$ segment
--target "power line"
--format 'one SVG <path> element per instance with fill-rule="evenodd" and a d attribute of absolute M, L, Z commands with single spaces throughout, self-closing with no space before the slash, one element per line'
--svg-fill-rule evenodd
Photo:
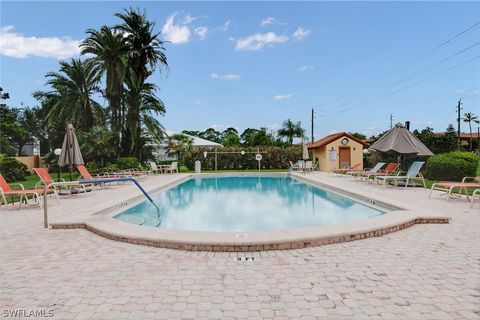
<path fill-rule="evenodd" d="M 405 80 L 409 79 L 418 74 L 428 70 L 444 62 L 449 60 L 454 57 L 458 56 L 458 55 L 467 51 L 475 47 L 476 46 L 480 45 L 480 41 L 460 51 L 429 66 L 409 75 L 401 79 L 390 84 L 388 87 L 394 86 L 399 83 L 403 82 Z"/>
<path fill-rule="evenodd" d="M 412 84 L 399 89 L 395 91 L 391 92 L 386 95 L 382 97 L 387 97 L 407 89 L 417 85 L 438 76 L 451 71 L 465 64 L 473 61 L 479 58 L 480 58 L 480 56 L 477 56 L 473 58 L 465 61 L 450 68 L 438 73 L 431 76 L 418 81 Z"/>
<path fill-rule="evenodd" d="M 457 34 L 445 41 L 431 49 L 417 58 L 418 59 L 422 58 L 427 55 L 442 47 L 446 45 L 457 38 L 466 33 L 475 29 L 480 26 L 480 22 L 478 22 L 476 23 Z"/>
<path fill-rule="evenodd" d="M 480 22 L 478 22 L 460 32 L 438 45 L 429 50 L 417 58 L 411 61 L 412 62 L 420 59 L 448 44 L 454 40 L 467 33 L 474 30 L 480 26 Z M 460 51 L 451 56 L 444 59 L 428 67 L 414 73 L 395 82 L 390 84 L 386 88 L 392 87 L 392 86 L 410 78 L 422 72 L 432 68 L 439 64 L 440 64 L 476 46 L 480 44 L 480 43 L 476 43 Z M 366 97 L 368 98 L 359 99 L 359 102 L 367 102 L 377 98 L 378 97 Z M 353 103 L 354 101 L 350 101 L 339 105 L 334 108 L 340 108 Z M 346 96 L 349 96 L 349 94 L 346 94 L 337 99 L 337 101 Z M 380 89 L 384 88 L 386 86 L 382 86 L 377 88 Z"/>

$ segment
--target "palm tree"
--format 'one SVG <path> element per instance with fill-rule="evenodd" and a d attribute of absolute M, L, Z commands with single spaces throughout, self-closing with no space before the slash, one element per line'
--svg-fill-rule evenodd
<path fill-rule="evenodd" d="M 82 145 L 82 151 L 85 156 L 94 159 L 100 159 L 102 168 L 104 165 L 104 160 L 110 158 L 115 155 L 116 151 L 115 145 L 112 142 L 114 138 L 114 134 L 106 127 L 101 125 L 93 125 L 89 131 L 82 134 L 82 138 L 84 139 L 84 143 Z"/>
<path fill-rule="evenodd" d="M 114 131 L 120 133 L 123 123 L 124 114 L 122 104 L 123 84 L 127 68 L 128 60 L 127 61 L 129 50 L 124 35 L 107 26 L 102 26 L 100 30 L 88 29 L 86 32 L 88 36 L 80 45 L 82 49 L 81 53 L 94 55 L 91 60 L 99 70 L 101 74 L 106 76 L 106 83 L 105 96 L 109 102 L 112 119 L 111 124 Z"/>
<path fill-rule="evenodd" d="M 278 131 L 278 135 L 281 137 L 286 137 L 290 145 L 293 145 L 293 139 L 296 138 L 303 138 L 305 134 L 305 130 L 301 127 L 301 122 L 294 123 L 289 119 L 287 119 L 287 120 L 283 122 L 282 129 L 281 127 Z"/>
<path fill-rule="evenodd" d="M 478 123 L 479 121 L 479 117 L 475 115 L 475 114 L 471 112 L 468 112 L 464 114 L 464 116 L 463 121 L 468 123 L 469 125 L 470 138 L 469 143 L 469 149 L 471 152 L 473 147 L 472 128 L 471 123 L 473 122 Z"/>
<path fill-rule="evenodd" d="M 45 92 L 37 91 L 33 95 L 37 100 L 41 101 L 46 110 L 45 120 L 48 128 L 54 122 L 60 120 L 71 122 L 74 126 L 86 131 L 94 124 L 94 115 L 100 114 L 102 110 L 101 106 L 93 99 L 93 95 L 99 91 L 98 85 L 100 77 L 94 64 L 90 61 L 86 60 L 73 59 L 69 62 L 61 61 L 59 72 L 50 72 L 46 74 L 47 80 L 46 84 L 52 86 L 52 91 Z"/>
<path fill-rule="evenodd" d="M 122 13 L 118 13 L 114 14 L 124 22 L 114 27 L 122 32 L 126 39 L 126 42 L 129 47 L 129 61 L 132 68 L 139 78 L 140 82 L 144 82 L 148 76 L 150 72 L 155 70 L 158 65 L 162 68 L 168 68 L 167 57 L 166 59 L 164 43 L 160 38 L 161 32 L 154 33 L 155 23 L 147 20 L 146 14 L 130 8 Z"/>
<path fill-rule="evenodd" d="M 127 109 L 125 132 L 124 154 L 132 156 L 135 152 L 135 142 L 137 138 L 141 136 L 141 120 L 146 127 L 151 127 L 160 128 L 159 123 L 152 117 L 142 117 L 140 113 L 145 110 L 145 102 L 149 105 L 148 109 L 154 113 L 164 113 L 164 104 L 154 95 L 153 86 L 145 84 L 146 79 L 151 75 L 158 66 L 162 68 L 168 68 L 167 59 L 165 53 L 164 43 L 160 38 L 160 33 L 154 33 L 155 23 L 147 20 L 146 13 L 141 13 L 137 10 L 130 9 L 114 15 L 121 19 L 123 23 L 115 26 L 115 29 L 122 33 L 125 38 L 126 44 L 128 48 L 128 68 L 125 76 L 128 91 L 125 101 L 125 105 Z M 158 134 L 160 130 L 155 130 L 154 135 Z"/>
<path fill-rule="evenodd" d="M 164 128 L 155 117 L 156 116 L 165 114 L 165 107 L 163 103 L 155 94 L 157 88 L 154 84 L 148 83 L 141 83 L 132 73 L 128 73 L 126 81 L 125 103 L 128 107 L 125 142 L 124 149 L 125 153 L 129 155 L 138 155 L 140 151 L 141 146 L 137 143 L 142 135 L 142 131 L 146 129 L 155 141 L 160 141 L 163 139 L 165 132 Z"/>

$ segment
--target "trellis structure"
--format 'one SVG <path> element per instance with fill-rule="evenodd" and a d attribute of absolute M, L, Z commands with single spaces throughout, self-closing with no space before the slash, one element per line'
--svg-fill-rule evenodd
<path fill-rule="evenodd" d="M 220 151 L 219 152 L 217 148 L 215 148 L 213 153 L 215 157 L 215 171 L 217 171 L 217 164 L 218 154 L 239 154 L 243 155 L 248 154 L 256 154 L 256 159 L 258 163 L 258 168 L 259 172 L 261 170 L 261 166 L 262 154 L 268 154 L 268 152 L 264 151 L 259 151 L 259 149 L 256 150 L 258 151 Z M 207 151 L 204 152 L 204 156 L 206 159 L 209 153 L 208 151 Z"/>

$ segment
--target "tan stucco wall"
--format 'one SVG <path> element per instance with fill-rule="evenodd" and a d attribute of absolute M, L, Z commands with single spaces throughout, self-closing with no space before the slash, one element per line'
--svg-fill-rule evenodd
<path fill-rule="evenodd" d="M 16 160 L 26 165 L 28 169 L 31 173 L 34 173 L 34 169 L 33 171 L 34 165 L 34 156 L 25 156 L 23 157 L 15 157 Z M 40 167 L 45 167 L 45 162 L 44 164 L 43 158 L 40 158 Z"/>
<path fill-rule="evenodd" d="M 313 149 L 313 154 L 314 160 L 319 159 L 320 163 L 320 167 L 319 167 L 321 171 L 329 171 L 333 169 L 339 168 L 339 147 L 350 147 L 350 152 L 351 164 L 352 166 L 358 163 L 362 164 L 361 165 L 360 169 L 363 170 L 363 145 L 347 137 L 348 141 L 349 140 L 348 144 L 344 145 L 341 144 L 341 140 L 345 137 L 340 137 L 340 138 L 322 147 Z M 336 150 L 336 158 L 335 162 L 329 161 L 328 154 L 328 150 L 332 149 Z"/>

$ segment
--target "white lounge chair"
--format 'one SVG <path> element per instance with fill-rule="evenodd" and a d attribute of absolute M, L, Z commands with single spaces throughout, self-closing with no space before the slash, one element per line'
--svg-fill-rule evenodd
<path fill-rule="evenodd" d="M 312 172 L 313 170 L 313 161 L 306 161 L 305 164 L 304 171 L 307 172 Z"/>
<path fill-rule="evenodd" d="M 177 173 L 179 172 L 178 167 L 178 162 L 172 162 L 172 163 L 169 167 L 165 167 L 165 171 L 173 174 L 175 170 L 176 174 Z"/>
<path fill-rule="evenodd" d="M 480 189 L 475 189 L 472 194 L 471 205 L 472 209 L 473 208 L 475 200 L 475 198 L 478 198 L 479 200 L 479 204 L 480 202 Z"/>
<path fill-rule="evenodd" d="M 148 163 L 151 169 L 151 170 L 154 174 L 159 173 L 163 173 L 163 170 L 162 169 L 157 167 L 156 163 L 152 161 L 149 161 Z"/>
<path fill-rule="evenodd" d="M 292 161 L 289 161 L 290 167 L 289 166 L 289 171 L 300 171 L 302 168 L 300 161 L 295 162 L 297 163 L 292 163 Z"/>
<path fill-rule="evenodd" d="M 405 175 L 400 175 L 402 171 L 399 171 L 397 175 L 383 176 L 375 176 L 375 183 L 380 183 L 378 182 L 383 181 L 383 185 L 386 186 L 389 180 L 394 181 L 394 185 L 398 187 L 398 181 L 405 181 L 405 189 L 408 185 L 409 181 L 420 179 L 422 182 L 425 189 L 426 187 L 425 181 L 423 175 L 419 172 L 425 162 L 420 161 L 416 161 L 412 163 L 409 169 Z"/>

